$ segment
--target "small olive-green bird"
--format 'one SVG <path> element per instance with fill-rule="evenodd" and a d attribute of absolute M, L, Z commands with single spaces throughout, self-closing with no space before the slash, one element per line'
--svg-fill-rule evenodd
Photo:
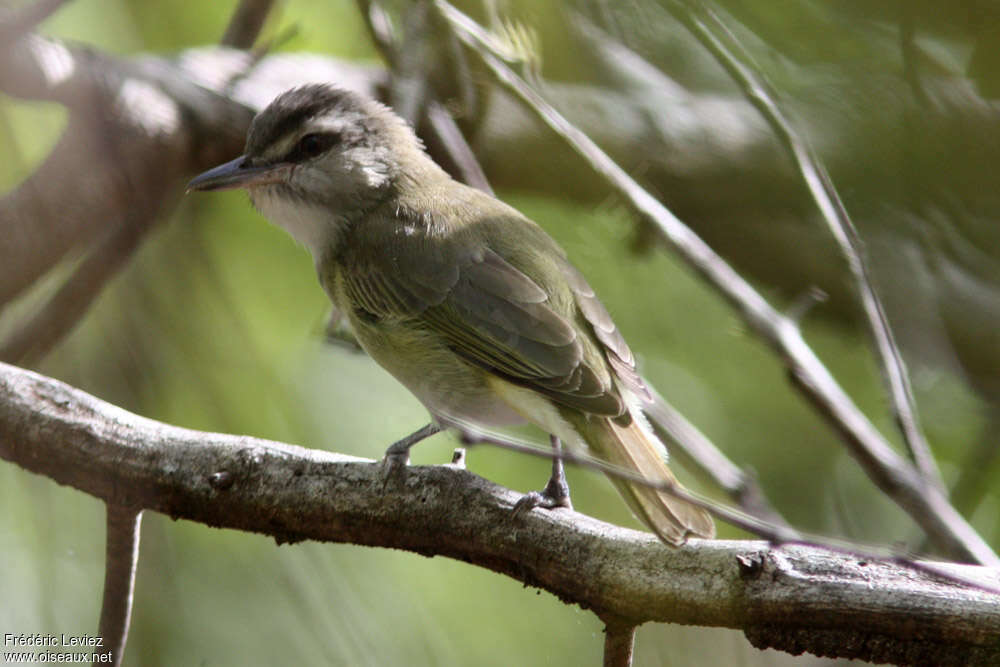
<path fill-rule="evenodd" d="M 601 302 L 558 245 L 536 224 L 496 198 L 455 181 L 430 159 L 410 127 L 387 107 L 350 91 L 319 84 L 295 88 L 279 96 L 252 121 L 243 156 L 195 177 L 189 190 L 247 189 L 254 206 L 312 251 L 321 284 L 367 353 L 415 394 L 431 413 L 434 423 L 391 447 L 389 453 L 404 454 L 411 444 L 441 428 L 493 427 L 531 421 L 552 436 L 553 445 L 586 446 L 598 457 L 653 480 L 675 480 L 665 463 L 666 451 L 645 422 L 639 407 L 651 397 L 636 371 L 634 357 Z M 667 543 L 680 546 L 689 536 L 713 537 L 715 525 L 705 511 L 664 493 L 614 480 L 636 515 Z M 529 495 L 528 507 L 568 505 L 568 493 L 558 459 L 546 491 Z"/>

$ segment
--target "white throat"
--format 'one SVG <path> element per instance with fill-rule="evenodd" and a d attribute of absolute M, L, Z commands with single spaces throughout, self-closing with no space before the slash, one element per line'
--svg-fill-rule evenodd
<path fill-rule="evenodd" d="M 281 227 L 309 251 L 317 262 L 334 247 L 338 245 L 346 229 L 347 220 L 324 207 L 314 205 L 302 200 L 294 200 L 276 193 L 273 188 L 263 187 L 251 193 L 251 198 L 256 208 L 273 223 Z"/>

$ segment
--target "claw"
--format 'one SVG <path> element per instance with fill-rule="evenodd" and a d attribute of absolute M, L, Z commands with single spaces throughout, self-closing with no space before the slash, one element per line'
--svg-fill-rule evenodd
<path fill-rule="evenodd" d="M 568 484 L 565 476 L 563 463 L 559 455 L 562 446 L 559 438 L 551 435 L 550 440 L 556 455 L 553 459 L 552 474 L 544 489 L 525 494 L 515 505 L 512 512 L 512 517 L 516 519 L 535 508 L 551 509 L 562 507 L 573 510 Z"/>
<path fill-rule="evenodd" d="M 422 428 L 395 442 L 387 448 L 381 463 L 384 479 L 383 486 L 387 486 L 391 480 L 401 480 L 410 461 L 409 451 L 412 446 L 438 432 L 442 429 L 438 424 L 431 422 Z"/>
<path fill-rule="evenodd" d="M 383 460 L 383 465 L 392 468 L 402 465 L 404 466 L 409 463 L 409 452 L 410 448 L 419 442 L 441 431 L 441 427 L 437 424 L 432 422 L 422 428 L 395 442 L 386 449 Z"/>

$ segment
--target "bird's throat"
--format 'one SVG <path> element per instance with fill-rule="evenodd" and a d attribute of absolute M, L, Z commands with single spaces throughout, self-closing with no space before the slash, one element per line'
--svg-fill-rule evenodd
<path fill-rule="evenodd" d="M 254 206 L 268 219 L 285 230 L 299 243 L 307 248 L 315 259 L 336 251 L 350 224 L 348 218 L 339 214 L 328 206 L 312 204 L 305 200 L 288 196 L 277 188 L 263 187 L 254 189 L 250 194 Z"/>

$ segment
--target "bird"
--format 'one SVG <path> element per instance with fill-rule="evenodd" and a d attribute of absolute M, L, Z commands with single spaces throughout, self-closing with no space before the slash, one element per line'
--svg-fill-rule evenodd
<path fill-rule="evenodd" d="M 412 392 L 431 414 L 432 423 L 391 445 L 386 457 L 405 460 L 411 445 L 444 428 L 467 433 L 530 421 L 549 435 L 553 448 L 585 449 L 605 461 L 657 482 L 678 484 L 666 463 L 666 449 L 653 433 L 641 411 L 652 395 L 636 370 L 636 359 L 596 294 L 559 245 L 539 225 L 490 194 L 458 182 L 432 160 L 411 127 L 388 107 L 359 93 L 321 82 L 293 88 L 279 95 L 252 119 L 242 156 L 196 176 L 187 191 L 246 189 L 254 207 L 310 251 L 321 285 L 367 354 Z M 668 545 L 681 546 L 691 537 L 714 538 L 714 523 L 706 511 L 665 491 L 611 477 L 635 515 Z M 543 490 L 525 495 L 514 511 L 572 506 L 559 455 L 554 456 L 552 478 Z"/>

